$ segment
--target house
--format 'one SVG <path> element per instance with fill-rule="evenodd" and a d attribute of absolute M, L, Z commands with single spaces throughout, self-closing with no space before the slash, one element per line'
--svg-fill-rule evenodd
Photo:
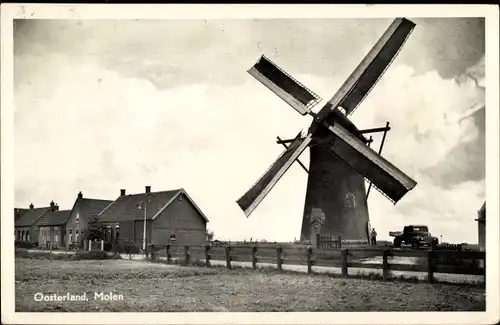
<path fill-rule="evenodd" d="M 99 214 L 99 219 L 106 227 L 106 242 L 112 242 L 117 241 L 122 248 L 126 241 L 132 240 L 136 246 L 144 248 L 144 221 L 146 217 L 146 231 L 147 243 L 158 245 L 174 244 L 189 245 L 205 245 L 207 236 L 207 225 L 208 219 L 184 189 L 155 192 L 151 192 L 151 187 L 146 185 L 144 193 L 130 195 L 126 195 L 125 190 L 122 189 L 119 197 Z"/>
<path fill-rule="evenodd" d="M 78 242 L 84 232 L 88 226 L 88 222 L 94 217 L 95 217 L 114 201 L 108 200 L 96 199 L 88 198 L 84 198 L 81 190 L 78 194 L 70 213 L 65 229 L 66 233 L 65 238 L 67 245 Z"/>
<path fill-rule="evenodd" d="M 486 202 L 484 202 L 482 206 L 478 211 L 478 218 L 474 220 L 478 222 L 478 240 L 479 248 L 481 251 L 485 251 L 485 233 L 486 213 Z"/>
<path fill-rule="evenodd" d="M 30 243 L 37 243 L 38 237 L 38 222 L 44 215 L 50 211 L 55 211 L 59 207 L 52 201 L 49 207 L 34 208 L 33 204 L 30 204 L 28 211 L 19 216 L 19 217 L 15 222 L 15 239 L 17 242 Z"/>
<path fill-rule="evenodd" d="M 44 247 L 50 247 L 54 248 L 64 246 L 64 241 L 65 227 L 71 212 L 71 210 L 60 210 L 56 209 L 48 212 L 38 221 L 38 245 Z"/>

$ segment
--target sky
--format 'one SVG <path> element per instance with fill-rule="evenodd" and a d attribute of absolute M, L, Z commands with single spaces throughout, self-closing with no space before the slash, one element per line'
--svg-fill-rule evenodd
<path fill-rule="evenodd" d="M 63 209 L 71 209 L 79 191 L 86 197 L 115 200 L 123 187 L 130 194 L 143 192 L 147 184 L 155 191 L 184 188 L 210 220 L 208 227 L 221 240 L 264 239 L 272 241 L 291 241 L 300 236 L 307 174 L 296 162 L 248 219 L 235 202 L 260 177 L 284 149 L 276 143 L 276 136 L 289 139 L 308 127 L 312 119 L 300 115 L 246 72 L 262 53 L 323 98 L 317 109 L 331 97 L 389 25 L 393 19 L 267 19 L 223 20 L 17 20 L 14 27 L 15 175 L 15 206 L 21 208 L 47 206 L 52 199 Z M 391 123 L 382 155 L 418 182 L 417 186 L 395 205 L 373 190 L 368 200 L 371 225 L 376 228 L 380 239 L 389 239 L 388 232 L 401 229 L 408 224 L 428 224 L 431 233 L 450 243 L 477 243 L 477 211 L 485 200 L 485 155 L 484 20 L 477 18 L 411 18 L 417 25 L 398 56 L 376 86 L 350 118 L 360 128 L 379 127 Z M 309 160 L 307 149 L 299 159 L 308 166 Z M 375 134 L 375 147 L 379 145 L 381 134 Z"/>

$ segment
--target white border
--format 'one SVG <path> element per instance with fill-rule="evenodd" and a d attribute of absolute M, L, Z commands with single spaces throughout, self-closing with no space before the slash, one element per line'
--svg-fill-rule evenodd
<path fill-rule="evenodd" d="M 499 95 L 499 53 L 499 14 L 498 7 L 493 5 L 212 5 L 113 5 L 109 4 L 95 5 L 2 4 L 1 9 L 1 193 L 2 220 L 1 253 L 2 302 L 1 307 L 2 323 L 16 323 L 33 324 L 50 323 L 54 324 L 115 323 L 127 324 L 164 323 L 170 324 L 183 323 L 197 324 L 220 323 L 243 324 L 296 324 L 317 323 L 344 324 L 352 323 L 417 324 L 493 324 L 499 322 L 499 206 L 498 202 L 499 190 Z M 372 18 L 417 17 L 486 17 L 486 23 L 486 155 L 486 179 L 488 214 L 487 240 L 487 312 L 445 312 L 421 312 L 333 313 L 119 313 L 73 313 L 69 315 L 61 313 L 14 313 L 14 252 L 12 238 L 13 220 L 12 215 L 14 199 L 13 170 L 13 18 L 40 19 L 124 19 L 249 18 L 266 18 Z"/>

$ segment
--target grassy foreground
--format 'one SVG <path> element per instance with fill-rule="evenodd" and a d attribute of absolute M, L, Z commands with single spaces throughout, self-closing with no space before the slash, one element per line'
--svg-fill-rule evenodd
<path fill-rule="evenodd" d="M 272 270 L 263 270 L 187 267 L 146 262 L 121 260 L 75 261 L 17 258 L 15 262 L 15 304 L 17 312 L 180 312 L 207 312 L 228 311 L 232 312 L 259 311 L 263 312 L 306 311 L 485 311 L 485 289 L 479 287 L 405 282 L 334 278 L 329 276 L 285 273 Z M 88 301 L 35 301 L 34 295 L 40 292 L 48 295 L 55 294 L 64 295 L 68 292 L 77 296 L 87 292 Z M 123 300 L 94 300 L 94 292 L 115 293 L 123 296 Z"/>

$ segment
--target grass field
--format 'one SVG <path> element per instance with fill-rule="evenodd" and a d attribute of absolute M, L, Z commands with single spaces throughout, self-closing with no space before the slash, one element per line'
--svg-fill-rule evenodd
<path fill-rule="evenodd" d="M 485 288 L 465 286 L 356 279 L 345 279 L 319 275 L 284 273 L 268 269 L 260 270 L 189 267 L 127 260 L 81 261 L 30 259 L 17 257 L 15 264 L 15 304 L 17 312 L 73 312 L 124 311 L 131 312 L 248 311 L 473 311 L 485 311 Z M 56 293 L 62 295 L 87 293 L 88 301 L 62 301 L 36 302 L 33 296 L 39 292 L 49 295 Z M 123 300 L 111 301 L 94 300 L 94 292 L 113 292 L 123 296 Z"/>

